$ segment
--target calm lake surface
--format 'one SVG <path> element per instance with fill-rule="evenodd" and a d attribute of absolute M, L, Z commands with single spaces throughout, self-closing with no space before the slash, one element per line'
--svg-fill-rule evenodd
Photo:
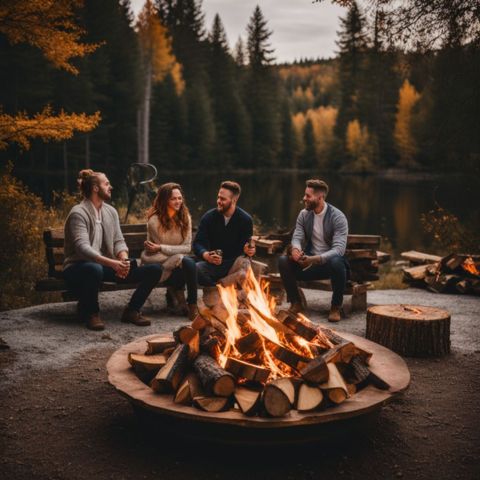
<path fill-rule="evenodd" d="M 420 216 L 439 205 L 459 217 L 462 223 L 469 223 L 476 232 L 480 229 L 479 177 L 455 175 L 426 177 L 422 178 L 417 175 L 387 176 L 356 176 L 327 174 L 321 177 L 330 185 L 330 193 L 327 201 L 342 210 L 348 218 L 351 233 L 381 235 L 388 240 L 394 254 L 408 249 L 427 250 L 431 247 L 431 241 L 423 231 Z M 188 205 L 196 222 L 205 210 L 215 206 L 216 194 L 221 180 L 228 179 L 239 181 L 243 190 L 239 205 L 253 215 L 263 231 L 279 228 L 291 228 L 302 205 L 301 201 L 306 179 L 318 176 L 314 173 L 257 172 L 246 174 L 227 174 L 223 173 L 203 174 L 183 174 L 159 175 L 158 182 L 175 181 L 183 185 Z M 35 187 L 35 179 L 26 177 L 25 182 L 45 198 L 47 192 Z M 49 182 L 49 189 L 55 188 L 56 181 Z M 117 199 L 122 188 L 116 188 Z"/>

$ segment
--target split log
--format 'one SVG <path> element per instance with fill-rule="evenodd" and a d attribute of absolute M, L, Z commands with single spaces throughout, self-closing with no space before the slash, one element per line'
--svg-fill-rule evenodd
<path fill-rule="evenodd" d="M 234 345 L 241 354 L 250 353 L 256 351 L 261 348 L 262 342 L 260 336 L 257 332 L 253 331 L 246 335 L 237 339 Z"/>
<path fill-rule="evenodd" d="M 204 287 L 203 290 L 203 295 L 202 299 L 204 304 L 209 308 L 213 307 L 219 303 L 221 303 L 221 298 L 218 289 L 215 287 Z"/>
<path fill-rule="evenodd" d="M 404 276 L 407 281 L 420 281 L 424 280 L 428 272 L 427 269 L 427 265 L 419 265 L 417 266 L 408 268 L 404 268 L 403 271 Z"/>
<path fill-rule="evenodd" d="M 280 310 L 277 315 L 277 319 L 284 325 L 290 329 L 296 334 L 309 341 L 313 340 L 317 335 L 318 331 L 316 327 L 312 325 L 305 321 L 302 321 L 302 318 L 296 315 L 289 311 L 285 310 Z"/>
<path fill-rule="evenodd" d="M 210 335 L 203 335 L 200 338 L 200 352 L 204 353 L 209 355 L 216 360 L 218 360 L 219 346 L 219 340 L 216 336 Z"/>
<path fill-rule="evenodd" d="M 280 417 L 285 415 L 292 409 L 295 397 L 295 391 L 292 382 L 287 378 L 280 378 L 267 384 L 264 390 L 263 401 L 266 412 L 271 416 L 276 417 Z"/>
<path fill-rule="evenodd" d="M 162 367 L 166 364 L 167 360 L 166 356 L 162 354 L 148 355 L 144 355 L 132 353 L 129 353 L 128 360 L 132 367 L 136 375 L 145 383 L 149 383 L 152 379 Z"/>
<path fill-rule="evenodd" d="M 325 359 L 321 356 L 319 356 L 310 361 L 307 365 L 303 368 L 299 372 L 303 379 L 311 383 L 319 384 L 328 381 L 329 371 Z"/>
<path fill-rule="evenodd" d="M 248 415 L 254 415 L 258 410 L 261 403 L 261 396 L 262 392 L 258 390 L 253 390 L 242 386 L 238 386 L 235 390 L 234 396 L 235 400 L 243 414 Z"/>
<path fill-rule="evenodd" d="M 230 399 L 227 397 L 195 397 L 194 400 L 194 404 L 199 408 L 205 411 L 210 412 L 218 412 L 226 410 L 230 407 Z"/>
<path fill-rule="evenodd" d="M 357 352 L 355 345 L 351 342 L 345 340 L 343 343 L 336 345 L 322 355 L 323 359 L 326 363 L 343 363 L 348 364 L 352 358 Z"/>
<path fill-rule="evenodd" d="M 239 378 L 243 378 L 252 381 L 265 383 L 272 372 L 269 369 L 258 366 L 248 362 L 229 357 L 226 362 L 225 366 L 225 370 L 231 373 Z"/>
<path fill-rule="evenodd" d="M 266 339 L 268 347 L 275 358 L 285 364 L 297 371 L 301 371 L 312 359 L 302 356 L 282 345 L 278 344 Z"/>
<path fill-rule="evenodd" d="M 190 342 L 191 338 L 198 334 L 198 331 L 192 327 L 188 325 L 184 326 L 182 326 L 173 332 L 173 336 L 177 343 L 180 343 L 187 344 Z"/>
<path fill-rule="evenodd" d="M 185 379 L 177 391 L 174 399 L 174 403 L 185 405 L 191 405 L 194 398 L 199 397 L 205 396 L 203 389 L 202 389 L 200 381 L 198 377 L 194 372 L 190 372 Z"/>
<path fill-rule="evenodd" d="M 348 260 L 361 259 L 370 259 L 374 260 L 377 259 L 377 251 L 373 249 L 347 249 L 346 252 L 346 256 Z"/>
<path fill-rule="evenodd" d="M 193 363 L 193 367 L 198 375 L 203 386 L 209 394 L 211 393 L 217 396 L 228 397 L 235 391 L 235 380 L 232 374 L 220 367 L 214 359 L 207 355 L 201 353 Z"/>
<path fill-rule="evenodd" d="M 310 386 L 304 383 L 299 388 L 297 404 L 297 410 L 302 412 L 303 411 L 309 411 L 319 407 L 323 400 L 323 393 L 318 387 L 314 386 Z"/>
<path fill-rule="evenodd" d="M 332 345 L 337 346 L 345 344 L 350 344 L 351 342 L 342 337 L 332 330 L 330 329 L 320 327 L 319 329 L 321 334 L 322 334 L 330 341 Z M 355 344 L 355 355 L 360 355 L 367 364 L 372 356 L 372 352 L 359 347 Z M 344 361 L 346 361 L 350 353 L 347 348 L 344 356 L 342 356 L 344 363 L 349 363 Z"/>
<path fill-rule="evenodd" d="M 377 251 L 377 259 L 379 264 L 382 264 L 387 262 L 391 259 L 391 255 L 385 252 L 379 251 Z"/>
<path fill-rule="evenodd" d="M 439 262 L 442 258 L 436 255 L 431 255 L 426 253 L 415 251 L 409 251 L 401 253 L 401 257 L 409 261 L 414 264 L 420 264 L 435 263 Z"/>
<path fill-rule="evenodd" d="M 226 336 L 226 328 L 225 324 L 215 317 L 211 312 L 209 308 L 205 305 L 200 298 L 197 303 L 199 313 L 209 324 L 211 326 L 217 330 L 223 335 Z"/>
<path fill-rule="evenodd" d="M 368 308 L 367 319 L 366 338 L 385 346 L 402 355 L 409 356 L 441 356 L 450 352 L 450 316 L 447 311 L 432 307 L 408 305 L 383 305 Z"/>
<path fill-rule="evenodd" d="M 327 396 L 330 401 L 336 404 L 340 404 L 348 398 L 348 389 L 343 378 L 338 369 L 334 363 L 327 364 L 329 371 L 329 376 L 328 381 L 320 385 L 319 386 L 321 390 L 325 392 Z"/>
<path fill-rule="evenodd" d="M 150 385 L 153 390 L 157 392 L 175 392 L 178 388 L 184 376 L 189 363 L 189 346 L 181 344 L 177 346 L 175 350 L 168 359 L 166 364 L 161 368 L 153 379 Z"/>
<path fill-rule="evenodd" d="M 171 334 L 166 334 L 164 335 L 159 335 L 159 336 L 149 340 L 147 340 L 147 349 L 144 355 L 151 355 L 155 354 L 162 353 L 167 349 L 175 346 L 176 343 L 175 340 Z"/>

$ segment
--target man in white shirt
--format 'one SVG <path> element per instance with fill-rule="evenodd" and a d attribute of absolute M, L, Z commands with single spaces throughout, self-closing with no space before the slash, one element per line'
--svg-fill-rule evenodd
<path fill-rule="evenodd" d="M 279 257 L 279 271 L 290 302 L 292 311 L 297 312 L 301 310 L 301 304 L 297 284 L 298 279 L 304 281 L 326 279 L 331 279 L 333 293 L 331 307 L 328 319 L 333 322 L 338 322 L 341 317 L 341 311 L 349 266 L 344 256 L 346 248 L 348 232 L 348 223 L 344 213 L 325 201 L 328 191 L 328 186 L 324 181 L 316 179 L 307 180 L 303 200 L 306 208 L 299 213 L 292 238 L 290 255 Z"/>

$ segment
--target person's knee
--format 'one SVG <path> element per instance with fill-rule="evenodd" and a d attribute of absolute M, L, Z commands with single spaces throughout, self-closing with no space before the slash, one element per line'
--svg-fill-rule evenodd
<path fill-rule="evenodd" d="M 155 279 L 159 280 L 162 274 L 163 270 L 162 266 L 159 264 L 150 264 L 145 266 L 144 273 L 145 276 L 151 279 Z"/>
<path fill-rule="evenodd" d="M 339 255 L 335 255 L 335 256 L 329 259 L 327 263 L 333 271 L 345 271 L 346 269 L 345 261 L 343 257 Z"/>
<path fill-rule="evenodd" d="M 278 262 L 278 266 L 279 270 L 285 270 L 289 268 L 289 260 L 288 256 L 284 255 L 283 255 L 279 257 Z"/>
<path fill-rule="evenodd" d="M 86 282 L 101 283 L 103 279 L 103 268 L 100 264 L 92 262 L 88 262 L 83 265 L 82 271 L 83 275 L 82 275 Z"/>
<path fill-rule="evenodd" d="M 190 257 L 184 256 L 182 260 L 182 268 L 183 268 L 187 270 L 192 271 L 196 268 L 196 264 L 194 259 Z"/>

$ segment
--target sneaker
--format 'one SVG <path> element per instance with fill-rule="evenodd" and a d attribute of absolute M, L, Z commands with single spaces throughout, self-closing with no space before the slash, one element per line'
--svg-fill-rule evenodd
<path fill-rule="evenodd" d="M 332 305 L 328 317 L 328 321 L 331 322 L 339 322 L 341 319 L 341 306 L 338 306 Z"/>
<path fill-rule="evenodd" d="M 105 329 L 105 325 L 104 323 L 101 319 L 98 313 L 96 313 L 88 316 L 86 320 L 86 327 L 91 330 L 98 331 L 104 330 Z"/>
<path fill-rule="evenodd" d="M 138 326 L 150 326 L 151 324 L 150 320 L 147 319 L 142 316 L 141 312 L 131 309 L 127 307 L 124 311 L 121 318 L 121 322 L 126 323 L 131 323 Z"/>

